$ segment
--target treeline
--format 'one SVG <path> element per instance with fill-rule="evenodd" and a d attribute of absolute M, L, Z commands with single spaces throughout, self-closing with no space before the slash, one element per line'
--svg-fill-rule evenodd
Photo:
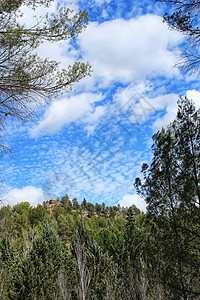
<path fill-rule="evenodd" d="M 5 206 L 0 209 L 0 299 L 34 299 L 57 299 L 98 300 L 102 299 L 152 300 L 188 300 L 192 299 L 199 300 L 200 296 L 200 111 L 196 110 L 192 102 L 183 97 L 179 102 L 177 117 L 173 123 L 153 136 L 153 157 L 151 165 L 143 164 L 142 169 L 143 178 L 137 178 L 134 183 L 139 194 L 144 197 L 147 203 L 147 213 L 141 213 L 134 205 L 126 210 L 118 206 L 110 208 L 103 204 L 94 205 L 84 200 L 80 205 L 74 197 L 72 203 L 66 194 L 62 199 L 34 207 L 30 207 L 28 202 L 18 204 L 13 207 Z"/>
<path fill-rule="evenodd" d="M 13 206 L 5 206 L 0 209 L 0 245 L 1 275 L 0 279 L 1 283 L 1 299 L 111 299 L 122 299 L 119 283 L 121 284 L 121 271 L 119 272 L 117 264 L 118 259 L 122 260 L 119 246 L 123 244 L 124 240 L 123 234 L 125 227 L 128 212 L 132 211 L 135 216 L 145 216 L 134 206 L 128 209 L 123 209 L 119 206 L 114 208 L 99 204 L 93 205 L 85 200 L 79 205 L 75 197 L 71 202 L 66 194 L 59 202 L 59 199 L 40 204 L 36 207 L 31 207 L 28 202 L 23 202 Z M 94 210 L 88 209 L 92 206 Z M 125 296 L 125 287 L 123 287 Z"/>
<path fill-rule="evenodd" d="M 56 207 L 54 206 L 59 206 L 61 209 L 61 211 L 63 207 L 67 212 L 76 212 L 82 216 L 86 216 L 90 217 L 95 216 L 106 216 L 115 217 L 121 213 L 122 212 L 127 212 L 127 207 L 121 207 L 120 204 L 119 204 L 112 206 L 105 205 L 104 201 L 102 204 L 97 203 L 94 205 L 93 203 L 89 202 L 84 198 L 80 205 L 77 199 L 78 198 L 73 198 L 71 201 L 69 197 L 66 193 L 65 197 L 64 195 L 61 200 L 58 198 L 55 200 L 50 200 L 43 203 L 44 206 L 48 208 L 46 209 L 51 212 L 53 207 L 54 208 Z M 138 208 L 138 213 L 140 212 Z"/>
<path fill-rule="evenodd" d="M 5 234 L 9 236 L 9 238 L 14 244 L 15 249 L 22 249 L 24 246 L 24 251 L 32 246 L 33 237 L 42 233 L 44 224 L 48 224 L 55 229 L 64 243 L 70 244 L 72 235 L 80 221 L 83 220 L 87 228 L 92 230 L 93 229 L 98 230 L 102 227 L 107 227 L 107 224 L 115 224 L 116 227 L 121 227 L 125 220 L 128 208 L 121 207 L 120 205 L 114 206 L 106 206 L 104 203 L 100 204 L 96 203 L 95 205 L 89 202 L 84 198 L 81 204 L 79 204 L 76 198 L 70 200 L 67 194 L 60 199 L 52 200 L 43 202 L 43 205 L 39 204 L 35 207 L 30 206 L 29 202 L 24 202 L 17 204 L 12 207 L 10 205 L 4 206 L 0 209 L 0 236 L 2 239 Z M 140 215 L 140 210 L 134 206 L 135 212 Z"/>

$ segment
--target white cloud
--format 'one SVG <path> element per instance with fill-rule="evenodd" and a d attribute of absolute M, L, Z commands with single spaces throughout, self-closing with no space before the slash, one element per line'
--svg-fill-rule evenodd
<path fill-rule="evenodd" d="M 158 118 L 153 124 L 153 128 L 155 131 L 159 130 L 163 127 L 165 127 L 176 118 L 177 110 L 178 110 L 177 101 L 179 99 L 179 95 L 177 94 L 165 94 L 167 95 L 162 95 L 157 97 L 154 99 L 152 99 L 152 105 L 158 110 L 162 109 L 166 109 L 166 113 L 165 114 L 162 118 Z M 196 109 L 200 109 L 200 92 L 195 90 L 187 90 L 186 95 L 188 99 L 192 99 L 195 105 Z"/>
<path fill-rule="evenodd" d="M 48 12 L 49 14 L 57 12 L 56 11 L 57 5 L 57 1 L 52 1 L 48 8 L 43 5 L 39 5 L 35 10 L 33 10 L 30 5 L 29 7 L 25 5 L 20 8 L 20 10 L 23 15 L 23 16 L 18 17 L 18 21 L 20 24 L 24 24 L 29 28 L 33 27 L 36 23 L 37 24 L 40 19 L 40 17 L 45 17 L 45 16 Z M 45 20 L 44 18 L 43 21 Z"/>
<path fill-rule="evenodd" d="M 87 130 L 88 134 L 89 135 L 93 133 L 97 123 L 100 118 L 106 114 L 107 108 L 106 106 L 97 106 L 94 111 L 95 112 L 89 112 L 84 119 L 84 123 L 86 123 L 85 129 Z"/>
<path fill-rule="evenodd" d="M 146 96 L 150 92 L 155 92 L 153 85 L 149 82 L 143 82 L 134 85 L 130 84 L 127 88 L 118 90 L 114 97 L 115 102 L 117 102 L 121 107 L 125 114 L 127 110 L 131 111 L 132 115 L 129 114 L 129 118 L 130 122 L 136 123 L 140 124 L 147 120 L 154 114 L 158 111 L 165 111 L 164 116 L 156 119 L 153 125 L 153 130 L 155 131 L 159 130 L 163 127 L 165 127 L 171 122 L 175 119 L 177 111 L 177 101 L 179 97 L 178 95 L 173 93 L 167 94 L 163 94 L 153 98 Z"/>
<path fill-rule="evenodd" d="M 141 82 L 128 85 L 126 88 L 119 88 L 114 96 L 115 103 L 116 102 L 118 102 L 122 107 L 126 107 L 126 106 L 135 104 L 135 102 L 143 98 L 146 93 L 153 90 L 153 87 L 151 83 L 147 81 L 148 82 L 141 81 Z"/>
<path fill-rule="evenodd" d="M 111 0 L 95 0 L 95 2 L 97 5 L 101 5 L 106 3 L 107 4 L 111 2 Z"/>
<path fill-rule="evenodd" d="M 177 72 L 177 70 L 173 68 L 176 60 L 174 50 L 182 40 L 183 37 L 178 32 L 169 30 L 167 25 L 163 23 L 161 17 L 154 15 L 145 15 L 135 19 L 126 20 L 118 19 L 104 22 L 100 24 L 96 22 L 91 22 L 85 32 L 80 35 L 78 40 L 82 51 L 83 57 L 91 63 L 95 75 L 102 77 L 104 84 L 108 84 L 112 81 L 117 81 L 125 83 L 130 82 L 133 80 L 148 76 L 154 77 L 157 75 L 163 75 L 168 76 Z"/>
<path fill-rule="evenodd" d="M 191 100 L 193 100 L 193 101 L 197 110 L 198 109 L 200 108 L 200 92 L 194 89 L 195 90 L 188 90 L 186 93 L 186 97 Z"/>
<path fill-rule="evenodd" d="M 146 204 L 144 200 L 137 194 L 127 194 L 123 196 L 122 200 L 119 201 L 120 206 L 127 207 L 129 207 L 133 205 L 133 204 L 142 211 L 145 212 L 146 210 Z"/>
<path fill-rule="evenodd" d="M 160 130 L 162 127 L 166 127 L 168 125 L 172 122 L 173 122 L 176 117 L 177 111 L 177 101 L 179 97 L 177 94 L 171 93 L 172 94 L 161 95 L 153 99 L 152 100 L 152 104 L 156 111 L 157 110 L 161 110 L 165 109 L 167 111 L 166 112 L 163 117 L 156 119 L 155 123 L 154 121 L 153 127 L 154 131 Z"/>
<path fill-rule="evenodd" d="M 43 194 L 43 193 L 41 188 L 36 188 L 32 186 L 26 186 L 25 188 L 19 189 L 16 188 L 8 192 L 8 194 L 3 198 L 5 199 L 4 202 L 12 206 L 13 205 L 14 205 L 21 202 L 29 202 L 31 206 L 37 206 L 37 204 L 41 203 L 45 200 Z"/>
<path fill-rule="evenodd" d="M 35 51 L 38 55 L 40 58 L 44 59 L 49 58 L 47 59 L 55 61 L 59 63 L 60 63 L 60 68 L 63 69 L 63 68 L 67 69 L 69 65 L 73 65 L 76 59 L 76 50 L 70 46 L 69 40 L 64 42 L 60 43 L 54 43 L 46 42 L 40 45 Z M 48 48 L 48 52 L 47 50 Z"/>
<path fill-rule="evenodd" d="M 40 20 L 40 16 L 44 18 L 43 20 L 45 21 L 45 15 L 48 13 L 50 17 L 51 14 L 58 13 L 58 9 L 62 7 L 66 7 L 75 12 L 75 13 L 79 11 L 78 2 L 78 0 L 55 0 L 50 3 L 48 7 L 46 7 L 43 5 L 39 5 L 33 10 L 30 6 L 22 5 L 20 9 L 23 15 L 22 17 L 18 17 L 18 21 L 22 24 L 26 24 L 27 27 L 31 27 L 35 25 Z M 41 26 L 41 21 L 40 24 Z"/>
<path fill-rule="evenodd" d="M 101 94 L 84 93 L 80 94 L 54 101 L 51 106 L 49 106 L 42 119 L 37 126 L 30 131 L 32 137 L 37 137 L 35 136 L 41 135 L 45 133 L 50 133 L 48 134 L 54 133 L 60 130 L 64 126 L 72 122 L 80 122 L 87 123 L 91 122 L 93 123 L 99 119 L 103 114 L 105 110 L 98 108 L 94 108 L 94 103 L 102 100 L 103 98 Z"/>

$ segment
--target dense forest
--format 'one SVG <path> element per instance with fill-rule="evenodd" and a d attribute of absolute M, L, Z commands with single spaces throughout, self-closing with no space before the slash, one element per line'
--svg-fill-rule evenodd
<path fill-rule="evenodd" d="M 67 194 L 60 199 L 47 201 L 35 207 L 31 207 L 28 201 L 12 206 L 3 206 L 0 211 L 0 299 L 18 299 L 22 300 L 35 299 L 103 299 L 175 299 L 200 299 L 200 144 L 200 111 L 196 110 L 192 102 L 185 98 L 181 98 L 178 103 L 178 109 L 177 116 L 174 122 L 154 135 L 152 148 L 153 156 L 151 165 L 142 164 L 142 178 L 136 178 L 134 184 L 137 191 L 145 200 L 147 204 L 147 212 L 143 213 L 134 205 L 128 208 L 117 206 L 107 206 L 103 203 L 95 205 L 84 199 L 80 205 L 75 197 L 71 202 Z"/>

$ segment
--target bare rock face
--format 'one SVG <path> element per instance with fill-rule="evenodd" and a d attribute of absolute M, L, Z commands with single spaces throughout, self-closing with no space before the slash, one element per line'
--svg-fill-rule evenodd
<path fill-rule="evenodd" d="M 53 209 L 57 206 L 61 205 L 61 202 L 58 200 L 51 199 L 50 201 L 49 199 L 49 204 L 47 205 L 47 209 L 49 213 L 52 213 Z"/>

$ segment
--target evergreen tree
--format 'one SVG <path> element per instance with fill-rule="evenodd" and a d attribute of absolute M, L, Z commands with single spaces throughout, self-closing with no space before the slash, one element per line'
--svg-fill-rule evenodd
<path fill-rule="evenodd" d="M 14 266 L 15 266 L 15 262 L 14 251 L 12 246 L 7 236 L 5 234 L 4 236 L 0 241 L 0 299 L 6 299 L 8 295 L 8 289 L 11 278 L 11 272 Z"/>
<path fill-rule="evenodd" d="M 183 98 L 178 101 L 178 110 L 177 117 L 173 123 L 173 129 L 175 134 L 176 140 L 176 149 L 179 165 L 179 176 L 178 180 L 181 187 L 181 191 L 180 196 L 185 208 L 190 210 L 196 205 L 200 206 L 200 110 L 195 110 L 194 104 L 186 98 Z"/>
<path fill-rule="evenodd" d="M 62 270 L 66 263 L 66 250 L 59 239 L 54 230 L 50 228 L 50 226 L 46 224 L 44 227 L 42 236 L 36 238 L 33 243 L 32 249 L 23 258 L 19 267 L 15 270 L 13 274 L 12 287 L 10 294 L 10 299 L 56 299 L 60 294 L 58 281 L 58 277 L 60 270 Z M 19 269 L 22 276 L 22 278 L 19 278 Z"/>
<path fill-rule="evenodd" d="M 66 195 L 62 197 L 61 203 L 62 203 L 64 208 L 69 212 L 72 210 L 72 204 L 71 200 L 70 200 L 68 195 L 66 193 Z"/>
<path fill-rule="evenodd" d="M 118 269 L 117 271 L 117 266 L 108 255 L 107 253 L 103 253 L 100 247 L 93 237 L 86 229 L 83 221 L 81 221 L 74 235 L 73 244 L 73 252 L 75 256 L 77 262 L 78 286 L 78 299 L 82 300 L 91 299 L 97 300 L 100 299 L 104 300 L 109 299 L 120 299 L 120 294 L 119 289 L 117 285 L 119 281 L 117 277 Z"/>
<path fill-rule="evenodd" d="M 78 199 L 74 198 L 72 199 L 73 209 L 77 211 L 80 210 L 80 205 L 77 200 Z"/>
<path fill-rule="evenodd" d="M 82 211 L 83 210 L 87 210 L 87 202 L 85 198 L 84 198 L 81 204 Z"/>
<path fill-rule="evenodd" d="M 165 130 L 163 129 L 153 136 L 153 161 L 149 168 L 145 163 L 142 167 L 142 171 L 144 175 L 144 183 L 138 177 L 134 183 L 138 191 L 145 199 L 148 205 L 147 209 L 149 213 L 154 219 L 160 228 L 159 235 L 159 240 L 160 246 L 157 250 L 162 254 L 162 262 L 161 277 L 165 286 L 168 289 L 171 299 L 177 299 L 177 297 L 181 297 L 185 300 L 196 295 L 200 294 L 198 285 L 199 277 L 195 275 L 200 271 L 199 267 L 200 243 L 199 224 L 200 219 L 198 203 L 199 195 L 199 173 L 200 141 L 199 137 L 200 129 L 200 118 L 199 111 L 196 111 L 191 101 L 183 98 L 178 101 L 179 107 L 177 117 L 175 121 Z"/>

